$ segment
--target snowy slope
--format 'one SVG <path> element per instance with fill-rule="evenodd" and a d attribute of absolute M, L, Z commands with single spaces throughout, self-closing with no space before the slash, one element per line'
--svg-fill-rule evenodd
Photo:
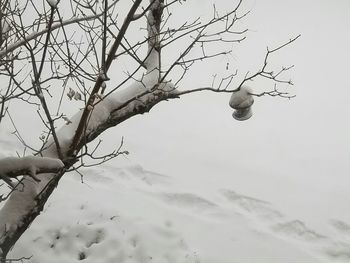
<path fill-rule="evenodd" d="M 172 177 L 148 171 L 137 165 L 120 168 L 118 160 L 102 166 L 84 170 L 83 184 L 79 175 L 72 173 L 66 175 L 49 201 L 45 209 L 20 240 L 10 254 L 11 258 L 31 257 L 29 261 L 33 263 L 39 262 L 66 263 L 82 261 L 87 262 L 141 262 L 232 263 L 237 262 L 244 263 L 299 262 L 303 263 L 324 262 L 350 262 L 350 224 L 339 220 L 329 221 L 329 228 L 326 234 L 317 232 L 301 220 L 288 217 L 268 202 L 236 192 L 235 189 L 217 189 L 201 183 L 194 186 Z M 15 142 L 10 140 L 7 132 L 2 131 L 0 138 L 0 157 L 8 156 L 16 146 Z"/>
<path fill-rule="evenodd" d="M 42 213 L 16 245 L 10 254 L 11 258 L 31 257 L 28 262 L 68 263 L 81 261 L 88 262 L 108 262 L 203 263 L 269 263 L 280 262 L 287 263 L 350 262 L 350 223 L 337 218 L 328 222 L 326 227 L 317 229 L 302 220 L 292 216 L 288 206 L 282 211 L 273 204 L 242 193 L 233 188 L 225 189 L 209 184 L 204 180 L 194 184 L 178 178 L 148 171 L 137 165 L 121 166 L 118 159 L 105 165 L 80 171 L 84 174 L 82 184 L 80 176 L 74 173 L 69 173 L 64 177 Z M 11 156 L 18 145 L 8 133 L 0 129 L 0 157 Z M 266 176 L 265 185 L 273 185 Z M 5 191 L 4 185 L 0 190 Z"/>
<path fill-rule="evenodd" d="M 333 221 L 334 236 L 329 237 L 317 232 L 305 225 L 302 221 L 285 217 L 281 211 L 277 211 L 270 203 L 237 193 L 232 189 L 215 189 L 210 193 L 200 193 L 200 188 L 189 191 L 187 186 L 182 185 L 173 178 L 145 170 L 139 166 L 120 168 L 106 165 L 101 167 L 83 171 L 85 181 L 82 185 L 80 175 L 69 174 L 64 178 L 42 214 L 25 234 L 11 253 L 12 258 L 32 256 L 30 262 L 77 262 L 81 260 L 85 262 L 154 262 L 158 263 L 175 262 L 227 263 L 240 262 L 258 263 L 285 262 L 350 262 L 350 226 L 340 221 Z"/>

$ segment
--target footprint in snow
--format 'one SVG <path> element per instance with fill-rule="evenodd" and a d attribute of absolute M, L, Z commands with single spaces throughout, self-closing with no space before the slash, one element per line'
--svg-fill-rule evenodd
<path fill-rule="evenodd" d="M 270 219 L 268 220 L 283 218 L 283 215 L 278 211 L 270 207 L 270 203 L 267 202 L 262 200 L 247 196 L 239 194 L 232 190 L 224 189 L 220 191 L 223 196 L 230 202 L 237 206 L 240 210 L 256 216 L 260 217 L 264 219 Z"/>
<path fill-rule="evenodd" d="M 103 167 L 104 175 L 112 181 L 116 180 L 129 181 L 134 180 L 150 186 L 155 185 L 163 185 L 168 183 L 170 177 L 162 174 L 146 170 L 141 166 L 138 165 L 121 168 L 117 168 L 105 165 Z M 101 173 L 101 167 L 98 172 Z"/>
<path fill-rule="evenodd" d="M 328 256 L 334 260 L 340 260 L 336 262 L 350 262 L 350 245 L 349 243 L 339 242 L 335 242 L 328 248 L 325 251 Z"/>
<path fill-rule="evenodd" d="M 342 235 L 350 238 L 350 226 L 349 224 L 337 219 L 334 219 L 330 221 L 331 224 L 336 231 Z"/>
<path fill-rule="evenodd" d="M 82 246 L 84 249 L 88 249 L 94 245 L 102 242 L 105 238 L 105 233 L 103 229 L 97 228 L 99 229 L 93 228 L 87 225 L 78 225 L 71 227 L 71 226 L 56 230 L 50 230 L 47 232 L 49 247 L 57 252 L 78 251 Z M 45 242 L 44 240 L 40 240 L 40 242 Z"/>
<path fill-rule="evenodd" d="M 217 207 L 218 206 L 214 203 L 201 197 L 191 193 L 163 193 L 162 195 L 161 193 L 161 198 L 168 204 L 177 206 L 183 208 L 188 208 L 198 210 L 207 210 L 212 209 Z"/>
<path fill-rule="evenodd" d="M 166 184 L 168 182 L 169 178 L 168 176 L 158 173 L 146 170 L 141 166 L 135 165 L 137 166 L 134 166 L 126 168 L 126 171 L 129 172 L 132 177 L 142 181 L 144 183 L 148 185 Z"/>
<path fill-rule="evenodd" d="M 277 225 L 272 226 L 272 229 L 276 232 L 282 234 L 299 239 L 306 241 L 317 241 L 326 240 L 327 238 L 326 236 L 322 235 L 311 229 L 306 226 L 305 223 L 299 220 L 293 220 L 288 222 L 276 224 Z"/>

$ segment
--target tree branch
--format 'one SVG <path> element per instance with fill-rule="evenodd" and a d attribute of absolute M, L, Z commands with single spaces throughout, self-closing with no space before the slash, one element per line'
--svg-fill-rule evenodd
<path fill-rule="evenodd" d="M 103 76 L 106 74 L 100 74 L 97 79 L 96 82 L 85 107 L 77 129 L 68 153 L 69 156 L 76 155 L 76 147 L 80 140 L 86 126 L 90 113 L 91 108 L 95 100 L 95 97 L 99 90 L 104 80 Z M 120 44 L 131 22 L 133 21 L 135 13 L 142 0 L 136 0 L 130 9 L 122 26 L 109 52 L 106 62 L 105 67 L 106 73 L 111 65 Z"/>
<path fill-rule="evenodd" d="M 59 171 L 65 166 L 61 160 L 52 158 L 44 157 L 26 156 L 28 157 L 17 158 L 19 157 L 9 157 L 0 159 L 0 176 L 7 178 L 15 178 L 19 176 L 28 176 L 32 177 L 36 182 L 41 180 L 35 175 L 43 173 L 54 173 Z"/>

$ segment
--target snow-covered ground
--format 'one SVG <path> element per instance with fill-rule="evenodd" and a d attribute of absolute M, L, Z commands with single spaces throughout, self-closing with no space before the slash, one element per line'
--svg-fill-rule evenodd
<path fill-rule="evenodd" d="M 283 211 L 276 210 L 272 204 L 237 192 L 233 189 L 215 189 L 211 192 L 201 192 L 200 184 L 196 189 L 189 189 L 168 176 L 148 171 L 139 166 L 132 166 L 121 169 L 106 165 L 102 167 L 84 171 L 84 184 L 79 176 L 70 173 L 64 178 L 43 212 L 18 243 L 10 255 L 14 258 L 32 256 L 30 262 L 77 262 L 82 259 L 86 262 L 163 262 L 201 262 L 206 263 L 215 262 L 219 263 L 246 262 L 252 263 L 291 262 L 307 263 L 320 262 L 350 262 L 350 225 L 340 220 L 331 221 L 328 226 L 334 230 L 332 236 L 317 232 L 300 220 L 284 216 Z"/>
<path fill-rule="evenodd" d="M 146 262 L 165 263 L 169 262 L 204 263 L 230 263 L 237 262 L 262 263 L 281 262 L 285 263 L 350 262 L 350 224 L 339 219 L 332 219 L 322 231 L 316 230 L 301 219 L 290 216 L 288 209 L 277 209 L 273 204 L 230 188 L 219 188 L 201 183 L 189 184 L 177 178 L 146 170 L 139 165 L 131 165 L 120 168 L 117 160 L 102 166 L 83 170 L 83 179 L 76 173 L 68 173 L 61 182 L 42 213 L 18 242 L 10 254 L 11 258 L 31 257 L 28 262 L 70 263 L 79 261 L 90 262 L 133 262 L 137 263 Z M 0 141 L 2 155 L 9 155 L 11 143 L 2 133 Z"/>

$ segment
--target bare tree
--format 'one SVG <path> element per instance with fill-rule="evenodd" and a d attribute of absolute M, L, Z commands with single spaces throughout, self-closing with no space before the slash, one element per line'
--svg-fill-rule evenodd
<path fill-rule="evenodd" d="M 269 69 L 270 56 L 295 41 L 298 36 L 273 49 L 268 49 L 259 69 L 254 72 L 241 72 L 236 69 L 219 78 L 215 78 L 207 86 L 181 90 L 182 79 L 190 73 L 193 65 L 206 62 L 221 56 L 227 56 L 232 50 L 232 44 L 238 44 L 245 39 L 247 30 L 239 30 L 236 25 L 250 12 L 241 12 L 242 0 L 238 1 L 232 9 L 223 13 L 213 7 L 213 13 L 206 19 L 193 17 L 191 21 L 172 21 L 172 8 L 186 7 L 185 0 L 138 0 L 130 1 L 128 8 L 124 10 L 118 0 L 93 1 L 89 0 L 70 0 L 69 7 L 61 7 L 57 0 L 50 0 L 40 3 L 32 0 L 20 1 L 2 0 L 0 8 L 0 78 L 3 85 L 0 89 L 0 124 L 7 121 L 13 125 L 14 134 L 32 156 L 15 158 L 11 157 L 0 160 L 0 177 L 8 186 L 8 191 L 0 195 L 0 201 L 6 200 L 0 212 L 0 261 L 5 262 L 9 251 L 41 211 L 63 175 L 68 171 L 84 166 L 97 165 L 128 152 L 122 149 L 123 143 L 122 138 L 114 152 L 100 156 L 96 155 L 100 142 L 89 144 L 108 128 L 116 126 L 134 116 L 147 112 L 159 102 L 176 98 L 192 93 L 205 91 L 232 94 L 231 106 L 237 110 L 234 117 L 246 119 L 254 97 L 267 95 L 291 98 L 289 93 L 279 90 L 277 85 L 292 85 L 291 81 L 284 78 L 284 73 L 293 67 L 284 67 L 276 71 Z M 27 142 L 22 136 L 13 113 L 17 110 L 12 105 L 20 105 L 34 112 L 42 124 L 39 147 Z M 263 78 L 271 82 L 272 89 L 257 94 L 244 86 L 257 78 Z M 66 111 L 70 101 L 75 101 L 74 107 L 81 108 L 72 118 L 67 118 Z M 178 51 L 176 58 L 167 57 L 167 49 L 175 47 Z M 143 29 L 136 40 L 129 32 Z M 132 70 L 123 68 L 121 62 L 130 65 Z M 67 123 L 58 130 L 57 126 L 63 121 Z"/>

